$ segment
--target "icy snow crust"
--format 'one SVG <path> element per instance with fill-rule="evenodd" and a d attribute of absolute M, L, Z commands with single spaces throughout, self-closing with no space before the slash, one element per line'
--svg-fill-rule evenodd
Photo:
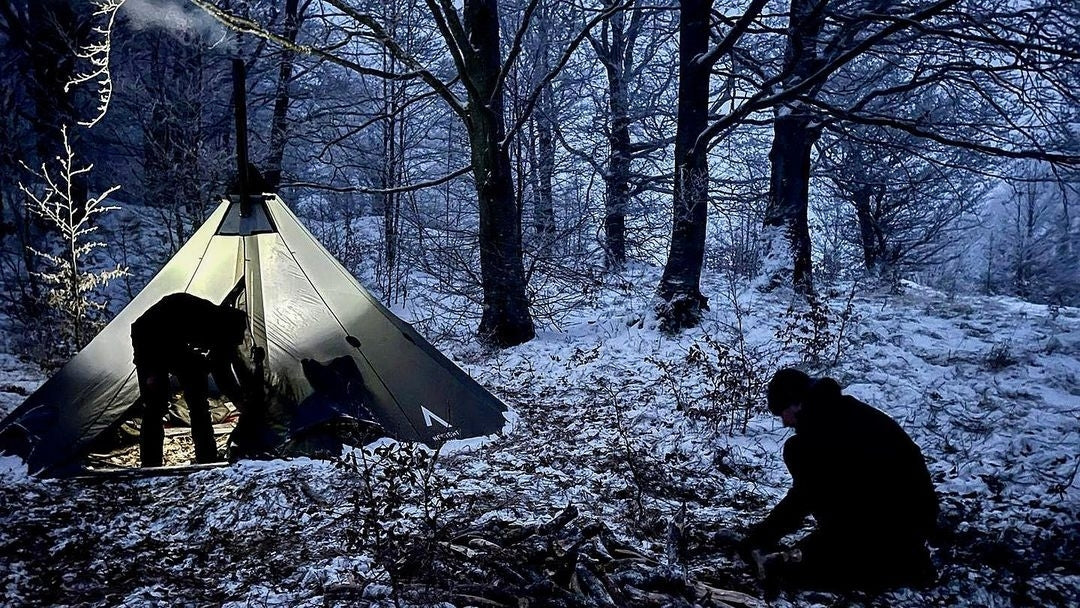
<path fill-rule="evenodd" d="M 687 414 L 706 379 L 684 360 L 706 335 L 729 341 L 734 320 L 726 286 L 705 285 L 713 309 L 700 328 L 671 339 L 658 333 L 648 311 L 656 272 L 641 269 L 625 284 L 524 346 L 488 355 L 472 344 L 444 340 L 439 346 L 513 408 L 517 416 L 506 437 L 464 446 L 440 457 L 434 469 L 442 481 L 439 520 L 449 526 L 501 521 L 525 524 L 547 521 L 567 505 L 576 505 L 582 519 L 605 522 L 621 540 L 712 585 L 762 595 L 743 565 L 714 539 L 723 528 L 739 530 L 762 516 L 782 495 L 788 482 L 778 451 L 788 432 L 759 409 L 744 432 L 730 436 Z M 1080 309 L 1053 309 L 1004 298 L 954 297 L 909 285 L 903 295 L 874 295 L 852 301 L 857 321 L 847 329 L 844 357 L 828 371 L 857 396 L 893 415 L 924 449 L 943 501 L 943 531 L 934 544 L 941 582 L 927 591 L 900 590 L 882 596 L 810 594 L 781 595 L 774 606 L 1076 606 L 1080 595 L 1080 491 L 1076 477 L 1080 439 Z M 377 553 L 356 539 L 369 505 L 361 504 L 362 489 L 387 494 L 394 479 L 360 474 L 355 467 L 323 461 L 253 462 L 177 477 L 121 481 L 35 480 L 17 458 L 0 458 L 0 605 L 195 605 L 256 606 L 393 605 L 393 583 Z M 748 290 L 739 296 L 748 343 L 768 346 L 790 302 Z M 42 377 L 8 354 L 0 362 L 0 415 L 14 408 Z M 422 538 L 423 502 L 418 496 L 400 509 L 401 530 Z M 671 521 L 684 521 L 684 551 L 672 559 L 666 541 Z M 776 363 L 795 363 L 791 354 Z"/>

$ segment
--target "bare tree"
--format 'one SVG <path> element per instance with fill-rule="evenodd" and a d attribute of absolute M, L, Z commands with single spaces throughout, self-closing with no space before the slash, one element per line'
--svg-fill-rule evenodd
<path fill-rule="evenodd" d="M 814 146 L 826 121 L 877 126 L 906 133 L 924 141 L 1007 158 L 1031 158 L 1067 164 L 1080 160 L 1060 148 L 1051 135 L 1053 126 L 1060 125 L 1076 102 L 1075 87 L 1070 85 L 1077 57 L 1075 46 L 1078 10 L 1074 3 L 1047 2 L 1016 9 L 985 0 L 935 0 L 904 2 L 892 0 L 791 0 L 782 22 L 762 13 L 762 4 L 750 2 L 743 7 L 730 6 L 717 16 L 713 48 L 701 51 L 697 30 L 682 33 L 681 45 L 695 44 L 697 53 L 680 61 L 680 78 L 696 77 L 698 64 L 712 62 L 721 81 L 738 85 L 721 88 L 706 126 L 698 131 L 690 108 L 702 103 L 680 99 L 680 112 L 687 110 L 685 128 L 697 130 L 688 154 L 677 152 L 674 225 L 671 253 L 658 292 L 662 300 L 658 311 L 665 326 L 675 329 L 695 324 L 703 300 L 697 286 L 704 246 L 703 188 L 687 187 L 686 168 L 704 166 L 690 162 L 739 128 L 761 122 L 769 112 L 774 131 L 770 162 L 772 170 L 769 201 L 764 220 L 764 274 L 769 288 L 788 283 L 804 293 L 812 289 L 812 263 L 808 217 L 810 181 Z M 965 100 L 953 117 L 930 116 L 897 102 L 914 91 L 934 89 Z M 900 80 L 879 80 L 882 64 L 902 71 Z M 684 23 L 693 22 L 700 11 L 696 4 L 682 4 Z M 979 129 L 971 130 L 971 120 L 977 113 Z M 994 110 L 988 117 L 982 110 L 987 105 Z"/>
<path fill-rule="evenodd" d="M 895 283 L 903 271 L 914 271 L 944 261 L 945 252 L 960 253 L 953 247 L 960 232 L 968 231 L 976 220 L 976 208 L 983 194 L 985 178 L 975 170 L 978 158 L 967 150 L 923 142 L 909 135 L 861 125 L 846 125 L 822 139 L 816 173 L 825 185 L 825 191 L 844 203 L 856 220 L 857 230 L 851 232 L 849 241 L 861 249 L 863 266 L 871 276 Z M 946 100 L 929 100 L 940 107 L 948 107 Z"/>
<path fill-rule="evenodd" d="M 90 341 L 101 321 L 100 314 L 107 306 L 99 291 L 112 280 L 126 274 L 126 269 L 120 266 L 105 270 L 93 270 L 93 253 L 106 245 L 92 236 L 97 229 L 98 216 L 119 208 L 105 203 L 120 186 L 111 186 L 96 196 L 86 196 L 86 177 L 94 165 L 80 166 L 69 137 L 68 124 L 60 127 L 60 152 L 52 162 L 41 162 L 39 170 L 32 170 L 24 162 L 23 167 L 37 180 L 29 185 L 19 182 L 19 188 L 26 197 L 29 211 L 43 220 L 58 237 L 59 245 L 54 252 L 45 247 L 26 246 L 28 250 L 45 261 L 43 268 L 35 272 L 46 287 L 46 304 L 60 315 L 60 350 L 79 350 Z M 93 16 L 101 22 L 91 29 L 93 36 L 73 54 L 89 65 L 74 70 L 62 91 L 69 94 L 74 86 L 91 83 L 97 87 L 97 106 L 90 117 L 77 123 L 88 129 L 96 125 L 108 110 L 113 88 L 109 66 L 111 39 L 116 13 L 122 3 L 115 0 L 93 0 Z"/>
<path fill-rule="evenodd" d="M 708 203 L 709 170 L 707 162 L 710 100 L 710 74 L 715 63 L 731 54 L 740 38 L 757 18 L 766 4 L 766 0 L 754 0 L 739 19 L 729 23 L 725 34 L 715 46 L 710 46 L 712 27 L 712 0 L 680 0 L 679 89 L 675 158 L 671 243 L 667 260 L 657 292 L 659 300 L 656 311 L 662 327 L 672 332 L 697 325 L 702 311 L 708 308 L 707 299 L 700 291 L 700 277 L 704 260 Z"/>
<path fill-rule="evenodd" d="M 279 50 L 279 71 L 274 98 L 274 103 L 267 157 L 265 163 L 264 177 L 269 187 L 276 191 L 281 182 L 282 163 L 288 138 L 288 112 L 291 100 L 290 87 L 293 77 L 295 57 L 293 51 L 286 47 Z M 302 16 L 299 10 L 299 0 L 285 0 L 282 30 L 281 37 L 293 45 L 296 41 Z"/>
<path fill-rule="evenodd" d="M 41 191 L 20 184 L 20 188 L 30 201 L 29 210 L 44 219 L 60 234 L 61 252 L 57 254 L 35 249 L 34 253 L 46 260 L 47 268 L 38 274 L 47 287 L 47 303 L 60 312 L 63 323 L 60 333 L 73 350 L 82 349 L 95 333 L 95 314 L 105 309 L 105 302 L 97 298 L 95 293 L 113 279 L 125 275 L 126 269 L 119 267 L 102 271 L 87 270 L 87 261 L 93 251 L 106 245 L 90 236 L 96 231 L 95 216 L 118 209 L 104 203 L 120 186 L 112 187 L 99 195 L 85 200 L 77 199 L 75 184 L 92 169 L 92 165 L 78 166 L 67 137 L 67 130 L 65 126 L 60 131 L 63 152 L 58 158 L 57 169 L 51 170 L 44 163 L 35 175 L 43 184 Z"/>
<path fill-rule="evenodd" d="M 602 25 L 599 31 L 588 37 L 605 70 L 608 86 L 608 162 L 603 174 L 605 182 L 605 215 L 604 224 L 605 246 L 605 266 L 618 270 L 626 261 L 625 213 L 629 205 L 631 150 L 630 123 L 630 85 L 636 41 L 644 26 L 646 13 L 636 1 L 629 11 L 616 14 Z"/>
<path fill-rule="evenodd" d="M 28 247 L 41 247 L 45 229 L 40 220 L 24 206 L 25 198 L 18 187 L 23 164 L 35 167 L 48 163 L 55 171 L 54 160 L 62 146 L 61 125 L 74 125 L 81 114 L 83 90 L 69 95 L 65 90 L 78 73 L 78 49 L 91 30 L 90 15 L 80 13 L 72 3 L 62 0 L 5 0 L 0 2 L 0 99 L 4 113 L 4 129 L 0 151 L 0 210 L 4 215 L 0 220 L 0 234 L 14 235 L 15 253 L 8 258 L 10 274 L 17 277 L 18 290 L 23 302 L 37 301 L 41 295 L 35 273 L 41 258 L 30 253 Z M 82 175 L 74 177 L 76 198 L 85 199 L 87 187 Z M 82 151 L 81 134 L 69 134 L 68 142 L 78 153 Z"/>
<path fill-rule="evenodd" d="M 1053 127 L 1068 116 L 1077 99 L 1068 85 L 1072 63 L 1079 56 L 1068 38 L 1076 33 L 1077 6 L 1047 3 L 1018 11 L 978 0 L 917 3 L 913 6 L 891 1 L 865 2 L 853 12 L 840 3 L 820 3 L 794 8 L 801 0 L 792 3 L 789 56 L 798 58 L 791 70 L 799 96 L 778 113 L 776 151 L 790 150 L 793 142 L 817 139 L 821 122 L 842 122 L 893 130 L 893 142 L 906 136 L 910 152 L 926 149 L 931 156 L 943 146 L 975 151 L 992 157 L 1041 159 L 1065 164 L 1078 162 L 1053 141 Z M 789 272 L 797 289 L 807 291 L 811 288 L 803 186 L 809 175 L 810 149 L 803 148 L 800 163 L 774 164 L 772 211 L 765 223 L 783 224 L 791 262 L 772 269 L 772 283 Z M 818 29 L 816 45 L 810 50 L 800 49 L 795 32 Z M 802 116 L 796 135 L 783 131 Z M 929 229 L 946 218 L 925 216 Z M 846 63 L 826 78 L 819 75 L 839 63 Z M 935 98 L 936 107 L 917 100 Z"/>
<path fill-rule="evenodd" d="M 593 25 L 608 16 L 609 12 L 599 12 L 582 26 L 582 32 L 572 39 L 553 65 L 552 73 L 540 79 L 517 123 L 506 127 L 504 111 L 504 96 L 507 77 L 521 53 L 522 41 L 531 24 L 538 2 L 529 2 L 505 58 L 502 54 L 498 1 L 494 0 L 466 0 L 460 10 L 449 0 L 427 0 L 426 5 L 434 27 L 439 33 L 452 62 L 433 71 L 391 35 L 385 21 L 375 12 L 342 0 L 324 0 L 325 19 L 341 24 L 341 43 L 320 47 L 292 45 L 263 26 L 230 13 L 210 0 L 192 0 L 230 26 L 333 63 L 360 75 L 399 79 L 416 79 L 426 84 L 464 124 L 470 140 L 471 165 L 479 206 L 479 248 L 484 307 L 478 332 L 482 340 L 496 346 L 511 346 L 530 340 L 534 335 L 523 270 L 520 208 L 515 204 L 513 176 L 508 146 L 538 102 L 544 87 L 565 63 Z M 357 46 L 386 48 L 409 70 L 404 74 L 391 74 L 353 59 Z"/>
<path fill-rule="evenodd" d="M 1080 222 L 1066 211 L 1080 199 L 1080 174 L 1074 170 L 1063 171 L 1049 164 L 1030 161 L 1019 161 L 1012 166 L 1013 177 L 1004 180 L 989 194 L 984 238 L 987 269 L 985 280 L 989 292 L 1014 294 L 1030 300 L 1074 306 L 1080 300 L 1080 254 L 1074 246 L 1080 237 Z"/>
<path fill-rule="evenodd" d="M 529 145 L 531 159 L 530 180 L 533 186 L 534 196 L 532 225 L 534 233 L 540 244 L 541 253 L 547 252 L 555 240 L 557 228 L 553 195 L 553 182 L 555 167 L 554 129 L 558 119 L 558 108 L 556 104 L 552 82 L 541 85 L 540 93 L 531 121 L 535 131 L 535 145 Z M 552 46 L 555 42 L 554 31 L 556 24 L 550 7 L 544 2 L 538 6 L 534 29 L 535 49 L 530 81 L 542 80 L 552 69 Z"/>
<path fill-rule="evenodd" d="M 662 178 L 670 184 L 669 171 L 664 171 L 663 178 L 634 171 L 634 163 L 668 148 L 675 140 L 669 133 L 662 133 L 653 138 L 645 137 L 645 120 L 662 120 L 664 116 L 674 116 L 653 87 L 666 88 L 674 81 L 674 75 L 669 71 L 656 82 L 650 71 L 666 63 L 668 51 L 677 29 L 669 15 L 675 12 L 674 3 L 646 4 L 636 0 L 627 10 L 616 13 L 590 34 L 589 40 L 604 70 L 605 81 L 606 163 L 594 165 L 604 179 L 605 191 L 603 218 L 605 266 L 612 270 L 620 270 L 627 261 L 627 213 L 631 211 L 633 197 L 656 185 Z M 638 131 L 636 137 L 632 137 L 632 130 Z"/>

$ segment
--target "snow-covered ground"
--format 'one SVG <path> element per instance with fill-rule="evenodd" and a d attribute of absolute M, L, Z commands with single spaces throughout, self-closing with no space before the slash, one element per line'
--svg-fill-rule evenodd
<path fill-rule="evenodd" d="M 777 366 L 811 358 L 810 369 L 834 376 L 854 395 L 892 414 L 923 448 L 943 502 L 942 530 L 933 547 L 940 583 L 927 591 L 900 590 L 882 596 L 784 595 L 769 602 L 777 606 L 1080 606 L 1080 480 L 1080 309 L 1053 309 L 1006 298 L 952 297 L 910 284 L 902 295 L 828 296 L 829 308 L 813 332 L 815 313 L 753 290 L 736 292 L 715 278 L 704 285 L 712 307 L 701 327 L 672 339 L 659 333 L 649 312 L 656 271 L 637 268 L 618 289 L 605 290 L 595 306 L 577 311 L 526 345 L 492 354 L 460 341 L 437 345 L 515 410 L 507 435 L 440 455 L 427 475 L 410 475 L 408 465 L 427 461 L 423 454 L 384 443 L 378 452 L 352 452 L 342 461 L 251 462 L 168 478 L 133 480 L 35 480 L 15 458 L 0 458 L 0 605 L 194 605 L 275 606 L 393 605 L 394 596 L 454 605 L 504 605 L 494 600 L 464 599 L 492 570 L 468 565 L 497 553 L 476 531 L 531 529 L 574 507 L 578 531 L 600 523 L 637 556 L 638 576 L 608 579 L 639 585 L 649 571 L 761 597 L 761 591 L 723 539 L 763 516 L 789 483 L 778 453 L 788 431 L 764 412 L 759 386 Z M 14 408 L 42 377 L 10 354 L 0 356 L 0 415 Z M 693 605 L 691 596 L 660 595 L 650 605 Z M 564 598 L 596 596 L 568 588 Z M 757 400 L 739 401 L 748 386 Z M 714 597 L 696 603 L 724 606 Z"/>

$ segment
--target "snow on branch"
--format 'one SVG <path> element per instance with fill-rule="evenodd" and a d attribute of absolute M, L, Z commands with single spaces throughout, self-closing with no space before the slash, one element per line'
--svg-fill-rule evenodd
<path fill-rule="evenodd" d="M 85 201 L 75 195 L 75 185 L 94 165 L 77 166 L 66 126 L 61 127 L 63 154 L 57 157 L 58 167 L 52 170 L 44 163 L 37 172 L 23 164 L 24 168 L 40 180 L 45 189 L 40 193 L 20 182 L 19 189 L 28 199 L 28 208 L 33 214 L 46 220 L 59 232 L 62 249 L 57 255 L 32 248 L 32 252 L 46 261 L 50 269 L 34 274 L 49 287 L 48 304 L 60 313 L 65 322 L 65 328 L 77 348 L 84 346 L 95 323 L 95 314 L 105 308 L 106 303 L 94 298 L 93 294 L 112 280 L 127 274 L 127 269 L 120 266 L 100 271 L 88 271 L 84 269 L 86 259 L 94 250 L 107 246 L 102 242 L 88 239 L 98 228 L 93 221 L 96 216 L 109 211 L 118 210 L 119 206 L 104 204 L 109 196 L 121 187 L 110 187 L 97 196 L 88 196 Z"/>
<path fill-rule="evenodd" d="M 96 41 L 90 42 L 76 52 L 76 57 L 89 61 L 91 70 L 78 73 L 65 85 L 64 91 L 69 92 L 72 87 L 88 82 L 95 81 L 99 87 L 96 114 L 88 121 L 79 121 L 78 124 L 90 128 L 99 122 L 106 113 L 112 96 L 113 86 L 109 65 L 111 46 L 111 35 L 115 22 L 117 12 L 126 0 L 93 0 L 94 10 L 93 17 L 105 19 L 105 25 L 95 25 L 92 31 L 100 36 Z"/>
<path fill-rule="evenodd" d="M 66 126 L 61 126 L 64 154 L 56 158 L 60 164 L 58 175 L 54 175 L 44 163 L 39 174 L 23 164 L 22 166 L 43 180 L 46 186 L 44 194 L 40 196 L 20 183 L 19 188 L 33 203 L 31 210 L 36 214 L 62 227 L 62 234 L 69 238 L 79 238 L 97 230 L 90 223 L 92 216 L 105 212 L 120 209 L 116 206 L 103 206 L 104 201 L 121 186 L 112 186 L 100 195 L 89 199 L 83 205 L 73 200 L 73 184 L 78 176 L 89 173 L 94 166 L 76 167 L 73 150 L 70 144 Z"/>

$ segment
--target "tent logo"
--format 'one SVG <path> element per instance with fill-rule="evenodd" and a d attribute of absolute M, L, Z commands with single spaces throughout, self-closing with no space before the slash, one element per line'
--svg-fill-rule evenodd
<path fill-rule="evenodd" d="M 426 427 L 432 427 L 434 421 L 439 423 L 446 428 L 451 428 L 450 424 L 423 406 L 419 406 L 423 415 L 424 420 Z"/>

